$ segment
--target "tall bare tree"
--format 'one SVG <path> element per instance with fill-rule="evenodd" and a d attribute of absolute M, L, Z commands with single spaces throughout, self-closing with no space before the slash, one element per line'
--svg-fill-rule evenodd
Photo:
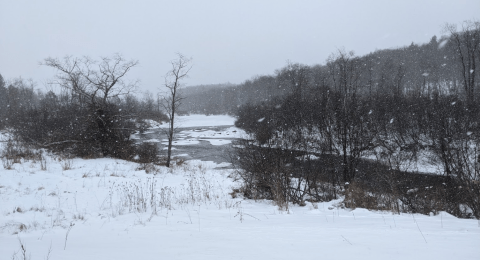
<path fill-rule="evenodd" d="M 58 72 L 51 84 L 57 85 L 69 91 L 82 103 L 86 103 L 95 107 L 95 108 L 104 107 L 110 100 L 129 93 L 135 89 L 138 85 L 138 81 L 129 81 L 125 80 L 126 74 L 134 67 L 138 65 L 138 60 L 126 60 L 121 54 L 115 54 L 110 57 L 101 57 L 99 61 L 86 57 L 79 58 L 68 56 L 62 59 L 54 58 L 46 58 L 41 64 L 56 69 Z"/>
<path fill-rule="evenodd" d="M 180 106 L 184 98 L 179 94 L 179 89 L 182 87 L 181 82 L 184 78 L 188 77 L 188 74 L 191 68 L 191 58 L 188 58 L 181 54 L 177 52 L 177 58 L 171 61 L 171 68 L 165 76 L 165 83 L 164 85 L 167 89 L 166 93 L 162 96 L 163 100 L 162 105 L 168 117 L 169 121 L 169 127 L 165 132 L 168 137 L 168 142 L 167 159 L 166 166 L 170 167 L 172 145 L 174 134 L 176 129 L 175 124 L 175 114 Z"/>

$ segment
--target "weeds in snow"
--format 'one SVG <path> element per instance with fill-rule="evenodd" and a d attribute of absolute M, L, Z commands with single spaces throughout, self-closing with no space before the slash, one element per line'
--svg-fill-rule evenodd
<path fill-rule="evenodd" d="M 127 182 L 115 183 L 111 186 L 108 197 L 110 210 L 113 217 L 127 213 L 141 213 L 150 212 L 155 215 L 159 212 L 164 210 L 169 211 L 181 208 L 185 210 L 190 217 L 187 206 L 204 205 L 208 206 L 213 205 L 219 209 L 228 208 L 233 208 L 238 206 L 232 198 L 230 194 L 224 193 L 222 188 L 218 182 L 211 176 L 207 175 L 204 168 L 200 167 L 195 167 L 188 170 L 186 174 L 186 183 L 176 187 L 164 186 L 159 183 L 156 177 L 141 179 L 131 182 Z"/>
<path fill-rule="evenodd" d="M 63 157 L 59 157 L 59 160 L 63 171 L 70 170 L 72 169 L 73 161 L 72 159 L 66 156 L 61 156 Z"/>
<path fill-rule="evenodd" d="M 75 224 L 74 223 L 70 223 L 70 225 L 66 233 L 64 246 L 64 251 L 66 248 L 68 238 L 68 236 L 71 230 Z"/>
<path fill-rule="evenodd" d="M 12 254 L 11 259 L 14 260 L 28 260 L 32 259 L 31 254 L 28 253 L 27 250 L 25 243 L 19 238 L 18 237 L 19 245 L 19 249 Z M 49 260 L 50 259 L 50 255 L 52 251 L 52 244 L 50 244 L 50 246 L 47 252 L 47 254 L 44 258 L 45 260 Z"/>

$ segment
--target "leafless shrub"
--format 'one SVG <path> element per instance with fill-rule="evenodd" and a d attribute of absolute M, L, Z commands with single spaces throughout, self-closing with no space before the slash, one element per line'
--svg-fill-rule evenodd
<path fill-rule="evenodd" d="M 30 211 L 41 212 L 45 211 L 45 207 L 42 207 L 34 206 L 30 208 Z"/>
<path fill-rule="evenodd" d="M 32 147 L 19 141 L 9 140 L 11 141 L 7 142 L 6 152 L 5 156 L 14 159 L 15 163 L 19 163 L 22 161 L 19 159 L 32 160 L 36 161 L 39 157 L 40 152 L 35 152 Z"/>
<path fill-rule="evenodd" d="M 348 189 L 345 193 L 345 200 L 344 198 L 345 207 L 354 209 L 358 207 L 363 208 L 377 210 L 391 210 L 392 208 L 390 204 L 385 203 L 384 198 L 381 194 L 374 194 L 362 188 L 360 184 L 353 183 L 349 185 Z"/>
<path fill-rule="evenodd" d="M 9 170 L 11 170 L 13 165 L 13 160 L 5 158 L 2 158 L 2 162 L 4 169 Z"/>
<path fill-rule="evenodd" d="M 160 159 L 158 155 L 158 148 L 156 144 L 152 143 L 144 142 L 139 145 L 136 148 L 137 159 L 135 161 L 140 163 L 147 164 L 149 163 L 158 164 Z"/>
<path fill-rule="evenodd" d="M 28 260 L 32 259 L 31 254 L 28 253 L 27 250 L 26 244 L 19 238 L 18 239 L 19 243 L 19 247 L 18 251 L 14 252 L 11 257 L 11 260 Z M 52 244 L 50 244 L 50 246 L 44 259 L 47 260 L 49 260 L 50 259 L 50 255 L 52 251 Z"/>
<path fill-rule="evenodd" d="M 71 230 L 75 224 L 74 223 L 70 223 L 69 227 L 66 233 L 64 246 L 64 250 L 66 249 L 67 239 L 68 241 L 68 236 Z"/>
<path fill-rule="evenodd" d="M 233 188 L 231 192 L 228 194 L 234 199 L 238 197 L 238 193 L 242 192 L 239 190 L 241 189 L 235 188 Z"/>
<path fill-rule="evenodd" d="M 84 214 L 78 213 L 76 214 L 74 214 L 72 218 L 75 220 L 81 220 L 81 221 L 85 220 L 85 218 Z"/>
<path fill-rule="evenodd" d="M 31 259 L 31 255 L 27 255 L 27 251 L 26 247 L 23 242 L 19 237 L 18 239 L 20 246 L 20 247 L 19 251 L 15 252 L 12 256 L 12 260 L 18 260 L 16 259 L 23 260 L 27 260 Z M 17 254 L 20 253 L 20 258 L 17 258 Z"/>
<path fill-rule="evenodd" d="M 157 174 L 159 172 L 159 168 L 155 164 L 151 163 L 142 163 L 135 169 L 138 170 L 144 170 L 147 174 L 154 173 L 152 174 Z"/>
<path fill-rule="evenodd" d="M 57 158 L 61 165 L 63 171 L 69 170 L 72 169 L 73 161 L 72 157 L 70 155 L 64 154 L 62 154 Z"/>
<path fill-rule="evenodd" d="M 13 164 L 18 163 L 22 163 L 22 160 L 27 161 L 31 160 L 35 162 L 41 158 L 41 151 L 35 152 L 31 147 L 13 139 L 9 139 L 6 144 L 3 150 L 0 154 L 0 158 L 2 159 L 3 167 L 6 169 L 12 169 Z"/>
<path fill-rule="evenodd" d="M 42 171 L 46 171 L 47 169 L 47 164 L 45 156 L 44 157 L 43 152 L 41 152 L 40 155 L 40 163 L 41 169 Z"/>
<path fill-rule="evenodd" d="M 242 180 L 242 184 L 241 191 L 245 198 L 254 199 L 265 199 L 272 200 L 280 209 L 287 210 L 289 203 L 301 205 L 306 205 L 304 201 L 321 201 L 333 199 L 337 197 L 339 187 L 331 184 L 332 178 L 334 183 L 338 183 L 338 174 L 335 168 L 327 168 L 323 163 L 321 168 L 308 160 L 309 156 L 302 152 L 291 150 L 281 149 L 269 144 L 259 145 L 248 140 L 240 141 L 240 148 L 235 148 L 234 152 L 231 156 L 231 162 L 237 169 L 237 174 Z"/>
<path fill-rule="evenodd" d="M 21 223 L 18 228 L 20 232 L 27 230 L 27 226 L 25 224 Z"/>
<path fill-rule="evenodd" d="M 185 162 L 186 160 L 183 158 L 175 158 L 175 165 L 178 166 L 182 166 Z"/>

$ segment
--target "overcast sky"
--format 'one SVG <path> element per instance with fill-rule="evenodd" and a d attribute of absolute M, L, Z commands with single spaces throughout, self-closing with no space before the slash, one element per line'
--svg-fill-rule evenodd
<path fill-rule="evenodd" d="M 480 0 L 408 0 L 396 1 L 390 0 L 310 1 L 262 0 L 250 1 L 244 0 L 232 1 L 224 0 L 182 1 L 178 0 L 158 1 L 85 0 L 81 1 L 53 0 L 0 0 L 0 72 L 7 80 L 15 77 L 32 78 L 41 87 L 55 73 L 52 69 L 39 66 L 39 62 L 48 57 L 81 56 L 85 55 L 95 58 L 121 52 L 126 58 L 139 60 L 140 64 L 129 76 L 141 80 L 141 90 L 157 92 L 169 67 L 169 61 L 175 58 L 177 52 L 193 58 L 193 67 L 185 83 L 189 85 L 225 83 L 240 83 L 256 75 L 273 74 L 275 70 L 285 65 L 287 60 L 310 65 L 324 63 L 328 56 L 338 48 L 355 51 L 356 55 L 363 55 L 378 49 L 397 47 L 408 45 L 412 42 L 427 43 L 433 35 L 441 36 L 441 28 L 446 22 L 458 24 L 465 20 L 480 19 Z"/>

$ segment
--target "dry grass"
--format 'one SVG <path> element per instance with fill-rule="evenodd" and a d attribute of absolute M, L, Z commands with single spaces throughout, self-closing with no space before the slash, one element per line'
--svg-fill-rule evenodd
<path fill-rule="evenodd" d="M 73 159 L 70 157 L 65 155 L 61 155 L 63 156 L 58 157 L 58 159 L 61 165 L 63 171 L 71 170 L 73 165 Z"/>

